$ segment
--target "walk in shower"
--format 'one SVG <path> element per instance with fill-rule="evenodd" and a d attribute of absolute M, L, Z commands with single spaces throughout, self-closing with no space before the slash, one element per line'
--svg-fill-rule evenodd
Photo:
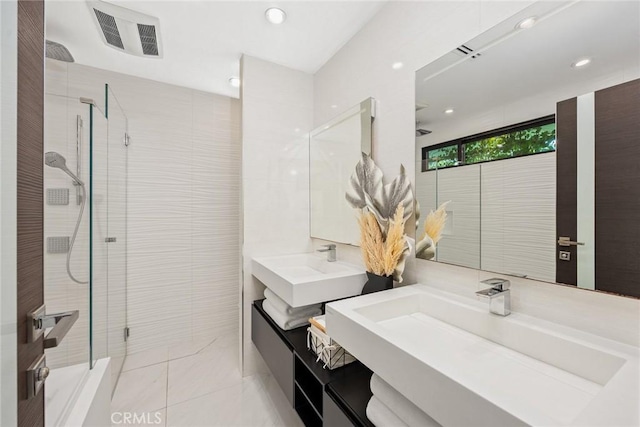
<path fill-rule="evenodd" d="M 128 120 L 111 87 L 102 83 L 76 82 L 64 62 L 47 60 L 47 78 L 45 86 L 44 173 L 44 294 L 47 313 L 77 312 L 77 319 L 60 341 L 50 342 L 44 353 L 51 372 L 45 388 L 46 426 L 64 426 L 91 371 L 98 359 L 111 358 L 112 388 L 116 385 L 126 353 L 127 325 L 127 173 Z M 82 88 L 91 85 L 90 91 Z"/>

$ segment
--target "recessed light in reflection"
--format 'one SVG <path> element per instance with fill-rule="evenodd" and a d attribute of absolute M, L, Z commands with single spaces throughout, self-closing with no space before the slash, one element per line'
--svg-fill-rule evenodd
<path fill-rule="evenodd" d="M 336 109 L 338 106 L 335 104 L 331 105 L 332 110 L 333 109 Z"/>
<path fill-rule="evenodd" d="M 290 173 L 292 176 L 296 176 L 298 174 L 297 170 L 292 169 L 290 172 Z"/>
<path fill-rule="evenodd" d="M 522 20 L 517 24 L 515 28 L 518 29 L 528 29 L 534 26 L 536 23 L 538 19 L 537 17 L 533 16 L 534 17 L 529 17 Z"/>
<path fill-rule="evenodd" d="M 267 20 L 271 23 L 276 25 L 281 24 L 285 21 L 286 17 L 286 13 L 281 9 L 273 7 L 268 9 L 265 12 L 265 16 Z"/>
<path fill-rule="evenodd" d="M 454 109 L 450 108 L 448 109 L 447 109 L 443 112 L 446 114 L 450 114 L 454 113 Z"/>
<path fill-rule="evenodd" d="M 395 70 L 399 70 L 399 69 L 403 68 L 404 64 L 401 62 L 396 62 L 392 64 L 392 68 Z"/>
<path fill-rule="evenodd" d="M 590 58 L 584 58 L 577 61 L 570 65 L 574 68 L 580 68 L 584 67 L 589 64 L 590 64 L 591 60 Z"/>

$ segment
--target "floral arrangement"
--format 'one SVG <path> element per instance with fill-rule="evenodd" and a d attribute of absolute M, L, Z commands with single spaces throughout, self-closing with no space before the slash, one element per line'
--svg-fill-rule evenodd
<path fill-rule="evenodd" d="M 403 166 L 400 167 L 400 173 L 390 184 L 384 185 L 382 172 L 368 154 L 362 153 L 362 157 L 350 179 L 349 186 L 345 196 L 347 201 L 353 208 L 358 210 L 358 221 L 361 237 L 360 242 L 363 259 L 368 272 L 381 276 L 389 276 L 398 282 L 402 282 L 402 275 L 404 271 L 405 261 L 411 250 L 405 231 L 405 224 L 414 212 L 414 198 L 410 183 Z"/>

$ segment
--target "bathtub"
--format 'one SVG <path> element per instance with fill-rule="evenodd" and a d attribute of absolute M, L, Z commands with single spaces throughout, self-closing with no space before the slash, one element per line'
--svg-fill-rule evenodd
<path fill-rule="evenodd" d="M 89 426 L 93 427 L 110 426 L 111 404 L 111 358 L 104 358 L 96 361 L 93 369 L 87 370 L 86 364 L 76 365 L 60 368 L 52 369 L 45 384 L 45 427 L 80 427 Z"/>

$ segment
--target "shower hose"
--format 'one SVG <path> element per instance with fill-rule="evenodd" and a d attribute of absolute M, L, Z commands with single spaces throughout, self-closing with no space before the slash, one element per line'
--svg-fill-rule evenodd
<path fill-rule="evenodd" d="M 71 257 L 73 249 L 74 244 L 78 233 L 84 210 L 86 201 L 86 192 L 84 184 L 79 184 L 82 192 L 82 199 L 80 208 L 77 220 L 73 234 L 71 238 L 70 244 L 69 251 L 67 252 L 66 265 L 67 272 L 70 278 L 75 282 L 79 284 L 87 284 L 89 281 L 81 281 L 76 278 L 72 273 L 70 266 Z"/>

